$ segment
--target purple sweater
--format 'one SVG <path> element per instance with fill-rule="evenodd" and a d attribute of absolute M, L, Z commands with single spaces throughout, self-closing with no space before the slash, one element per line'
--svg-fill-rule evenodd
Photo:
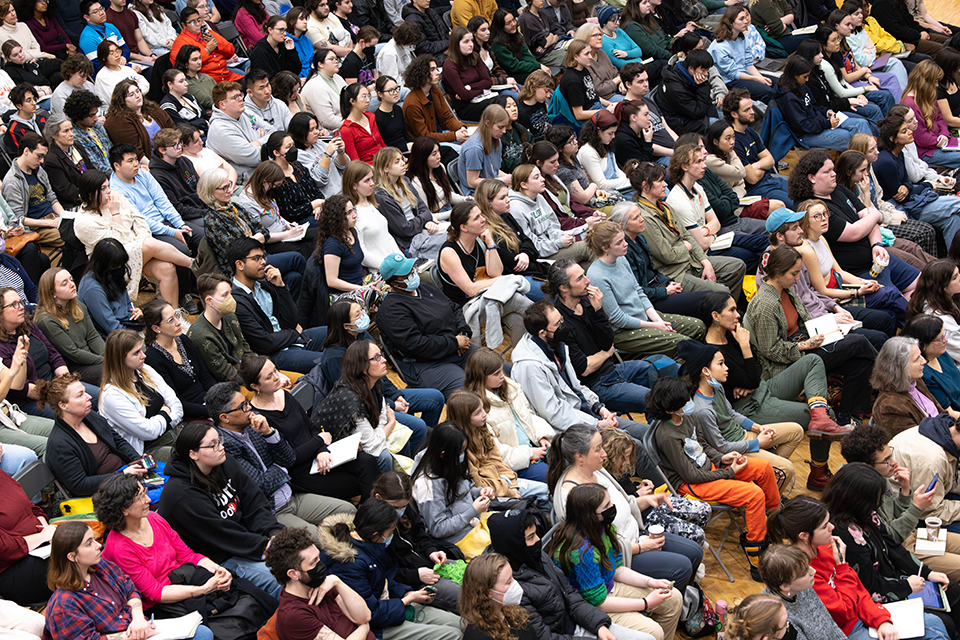
<path fill-rule="evenodd" d="M 60 367 L 67 367 L 66 363 L 60 354 L 44 335 L 37 325 L 33 325 L 30 336 L 30 347 L 26 362 L 27 366 L 26 383 L 21 390 L 10 389 L 7 398 L 11 402 L 24 407 L 26 403 L 33 402 L 27 395 L 28 386 L 38 380 L 37 365 L 34 358 L 35 354 L 39 355 L 46 349 L 46 362 L 41 360 L 41 366 L 48 365 L 52 371 Z M 0 359 L 7 367 L 11 367 L 12 357 L 16 349 L 17 340 L 0 341 Z"/>
<path fill-rule="evenodd" d="M 801 264 L 801 272 L 799 277 L 795 283 L 791 288 L 800 299 L 810 314 L 812 318 L 817 318 L 829 313 L 833 313 L 837 302 L 831 298 L 821 295 L 813 286 L 810 279 L 809 273 L 805 265 Z M 758 284 L 762 281 L 763 277 L 758 270 L 756 275 Z"/>
<path fill-rule="evenodd" d="M 66 50 L 67 44 L 71 42 L 70 40 L 57 20 L 51 16 L 47 16 L 47 25 L 43 27 L 34 17 L 26 22 L 28 27 L 38 42 L 42 51 L 53 54 Z"/>

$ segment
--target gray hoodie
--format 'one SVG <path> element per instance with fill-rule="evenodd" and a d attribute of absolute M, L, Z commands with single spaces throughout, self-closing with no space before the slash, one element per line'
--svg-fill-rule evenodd
<path fill-rule="evenodd" d="M 250 144 L 255 141 L 266 140 L 260 133 L 264 130 L 271 134 L 276 128 L 263 121 L 260 117 L 247 110 L 237 119 L 232 118 L 215 106 L 211 117 L 207 141 L 207 146 L 233 165 L 237 170 L 241 181 L 245 181 L 261 161 L 260 147 Z"/>
<path fill-rule="evenodd" d="M 538 195 L 535 201 L 522 194 L 511 189 L 509 195 L 511 206 L 509 213 L 524 233 L 532 240 L 541 256 L 548 257 L 556 253 L 562 248 L 562 237 L 564 233 L 561 228 L 559 221 L 542 194 Z"/>
<path fill-rule="evenodd" d="M 566 356 L 565 361 L 566 377 L 570 384 L 562 377 L 556 366 L 533 340 L 530 334 L 525 334 L 514 348 L 512 357 L 513 365 L 511 376 L 521 387 L 535 412 L 559 432 L 578 424 L 594 427 L 598 424 L 598 418 L 582 411 L 578 390 L 592 405 L 599 402 L 598 396 L 588 387 L 581 385 L 573 368 L 566 345 L 561 344 Z"/>
<path fill-rule="evenodd" d="M 245 112 L 257 115 L 269 125 L 279 131 L 287 129 L 290 121 L 292 118 L 292 114 L 287 106 L 276 98 L 271 97 L 270 101 L 265 109 L 260 109 L 248 93 L 244 100 L 246 108 Z"/>
<path fill-rule="evenodd" d="M 2 181 L 2 195 L 12 211 L 14 217 L 21 218 L 28 216 L 29 206 L 29 186 L 25 175 L 15 160 Z M 35 175 L 45 190 L 47 201 L 52 205 L 58 202 L 56 195 L 51 186 L 42 164 L 36 171 Z M 4 219 L 5 223 L 9 224 L 12 219 Z"/>

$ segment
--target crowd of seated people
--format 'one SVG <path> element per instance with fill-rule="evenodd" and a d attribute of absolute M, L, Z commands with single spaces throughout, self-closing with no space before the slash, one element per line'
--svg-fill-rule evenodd
<path fill-rule="evenodd" d="M 934 18 L 921 1 L 805 1 L 801 12 L 781 0 L 600 0 L 499 0 L 307 0 L 301 8 L 272 0 L 84 0 L 75 9 L 37 0 L 18 7 L 0 0 L 0 111 L 4 117 L 0 242 L 0 626 L 45 627 L 44 638 L 149 638 L 157 621 L 198 611 L 197 640 L 259 633 L 264 640 L 333 637 L 356 640 L 549 638 L 555 636 L 673 640 L 691 587 L 701 584 L 707 501 L 743 508 L 745 523 L 739 542 L 753 580 L 766 586 L 727 613 L 730 640 L 782 638 L 788 623 L 808 638 L 897 639 L 884 606 L 939 583 L 953 612 L 926 611 L 924 639 L 957 638 L 960 627 L 960 481 L 960 195 L 951 171 L 960 165 L 960 30 Z M 90 497 L 100 525 L 51 521 L 46 494 L 25 495 L 13 477 L 36 459 L 50 468 L 63 499 Z M 931 515 L 949 531 L 944 555 L 914 554 L 917 526 Z M 847 465 L 831 471 L 828 456 L 836 439 Z M 236 607 L 243 634 L 223 623 Z M 814 327 L 835 321 L 840 340 Z M 20 609 L 47 604 L 41 621 Z"/>

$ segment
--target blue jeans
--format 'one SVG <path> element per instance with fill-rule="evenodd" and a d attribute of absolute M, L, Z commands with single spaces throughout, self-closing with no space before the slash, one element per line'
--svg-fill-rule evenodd
<path fill-rule="evenodd" d="M 787 180 L 783 177 L 777 174 L 767 172 L 761 180 L 752 186 L 748 186 L 747 191 L 748 195 L 755 195 L 783 201 L 787 207 L 792 209 L 794 205 L 793 201 L 789 196 L 787 190 Z"/>
<path fill-rule="evenodd" d="M 220 564 L 225 568 L 229 570 L 237 576 L 248 580 L 256 586 L 275 598 L 279 597 L 281 587 L 263 561 L 255 561 L 233 557 Z"/>
<path fill-rule="evenodd" d="M 36 453 L 27 447 L 13 444 L 1 445 L 2 451 L 2 462 L 0 462 L 0 469 L 11 476 L 15 475 L 24 466 L 29 463 L 38 459 Z"/>
<path fill-rule="evenodd" d="M 409 414 L 413 414 L 420 413 L 422 421 L 429 427 L 433 427 L 438 424 L 445 402 L 443 394 L 439 390 L 429 388 L 415 389 L 409 387 L 402 390 L 401 396 L 409 403 Z M 396 413 L 398 417 L 404 414 Z"/>
<path fill-rule="evenodd" d="M 530 285 L 530 291 L 525 294 L 526 297 L 535 302 L 539 301 L 545 297 L 541 288 L 542 282 L 537 280 L 530 276 L 524 276 Z"/>
<path fill-rule="evenodd" d="M 770 86 L 753 80 L 743 80 L 738 78 L 727 84 L 728 88 L 744 88 L 750 91 L 751 96 L 754 100 L 758 100 L 766 104 L 776 96 L 776 83 Z"/>
<path fill-rule="evenodd" d="M 632 556 L 631 566 L 633 570 L 658 579 L 675 580 L 675 588 L 683 592 L 702 561 L 703 557 L 703 548 L 698 544 L 690 540 L 671 533 L 665 532 L 666 540 L 660 550 L 643 552 Z"/>
<path fill-rule="evenodd" d="M 193 637 L 193 640 L 214 640 L 214 636 L 211 630 L 207 627 L 203 625 L 199 625 L 197 628 Z"/>
<path fill-rule="evenodd" d="M 952 168 L 960 168 L 960 150 L 954 150 L 936 149 L 931 156 L 924 158 L 920 158 L 931 164 L 939 165 Z"/>
<path fill-rule="evenodd" d="M 896 100 L 891 92 L 884 89 L 880 89 L 875 91 L 867 91 L 864 95 L 870 103 L 880 109 L 884 117 L 889 112 L 890 108 L 896 104 Z"/>
<path fill-rule="evenodd" d="M 800 137 L 801 142 L 809 148 L 817 147 L 842 151 L 847 150 L 851 136 L 860 132 L 872 135 L 873 133 L 869 122 L 860 118 L 848 118 L 835 129 L 826 129 L 816 134 L 806 134 Z"/>
<path fill-rule="evenodd" d="M 610 410 L 616 413 L 644 413 L 646 405 L 646 399 L 650 389 L 640 383 L 649 381 L 650 371 L 654 366 L 643 360 L 630 360 L 615 366 L 614 370 L 602 378 L 594 388 L 601 402 Z"/>
<path fill-rule="evenodd" d="M 935 615 L 928 613 L 924 613 L 924 620 L 925 632 L 921 640 L 947 640 L 949 636 L 941 620 Z M 864 624 L 862 620 L 858 620 L 854 628 L 847 636 L 849 640 L 872 640 L 868 631 L 868 627 Z"/>
<path fill-rule="evenodd" d="M 278 369 L 306 374 L 315 366 L 316 362 L 321 356 L 322 345 L 327 336 L 327 327 L 313 327 L 304 331 L 302 335 L 309 341 L 303 347 L 291 346 L 275 354 L 272 358 Z M 302 259 L 300 254 L 295 254 Z"/>
<path fill-rule="evenodd" d="M 912 216 L 921 221 L 930 224 L 940 231 L 944 238 L 947 247 L 950 247 L 954 237 L 960 230 L 960 197 L 941 195 L 939 198 L 923 207 L 919 213 Z M 896 207 L 896 201 L 890 200 Z"/>
<path fill-rule="evenodd" d="M 387 473 L 393 469 L 393 456 L 389 449 L 384 449 L 379 455 L 377 461 L 379 469 L 381 473 Z"/>
<path fill-rule="evenodd" d="M 289 290 L 294 301 L 297 301 L 300 293 L 301 285 L 306 267 L 306 262 L 303 256 L 298 252 L 291 251 L 287 252 L 266 255 L 266 261 L 267 265 L 276 267 L 280 271 L 284 283 Z"/>
<path fill-rule="evenodd" d="M 518 478 L 537 481 L 538 482 L 546 482 L 549 465 L 544 461 L 539 461 L 530 464 L 527 468 L 516 471 Z"/>

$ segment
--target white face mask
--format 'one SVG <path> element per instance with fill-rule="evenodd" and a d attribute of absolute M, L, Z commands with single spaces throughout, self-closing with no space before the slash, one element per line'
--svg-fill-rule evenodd
<path fill-rule="evenodd" d="M 501 605 L 505 606 L 514 605 L 518 605 L 521 601 L 523 594 L 522 586 L 515 579 L 504 593 L 493 589 L 490 590 L 494 593 L 500 594 L 502 597 Z"/>

